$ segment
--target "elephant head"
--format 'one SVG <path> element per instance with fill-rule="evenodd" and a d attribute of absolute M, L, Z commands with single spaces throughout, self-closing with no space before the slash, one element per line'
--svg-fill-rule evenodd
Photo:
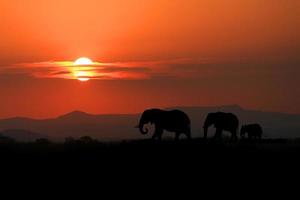
<path fill-rule="evenodd" d="M 213 124 L 215 123 L 214 116 L 214 114 L 213 113 L 209 113 L 207 116 L 203 126 L 204 132 L 204 138 L 207 138 L 208 127 L 209 127 Z"/>
<path fill-rule="evenodd" d="M 145 126 L 144 125 L 148 123 L 153 123 L 155 118 L 156 110 L 145 110 L 142 115 L 139 122 L 138 126 L 137 126 L 142 134 L 146 134 L 148 133 L 148 129 L 143 127 Z"/>

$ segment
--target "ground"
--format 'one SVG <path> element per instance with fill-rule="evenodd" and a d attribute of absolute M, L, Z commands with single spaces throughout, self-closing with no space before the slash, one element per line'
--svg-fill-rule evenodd
<path fill-rule="evenodd" d="M 89 138 L 85 138 L 78 140 L 73 140 L 62 143 L 53 143 L 46 140 L 38 140 L 37 142 L 29 143 L 8 142 L 0 144 L 0 157 L 4 160 L 21 164 L 25 163 L 28 164 L 36 162 L 53 163 L 69 164 L 74 162 L 79 164 L 83 162 L 87 164 L 99 164 L 103 165 L 108 164 L 117 163 L 125 165 L 136 162 L 139 160 L 140 164 L 169 164 L 179 162 L 189 164 L 213 162 L 222 165 L 222 162 L 244 162 L 253 165 L 258 162 L 263 162 L 267 160 L 274 161 L 288 159 L 285 161 L 293 161 L 293 157 L 299 155 L 300 151 L 300 140 L 296 139 L 291 140 L 285 139 L 265 139 L 258 141 L 241 140 L 234 142 L 227 140 L 216 142 L 212 140 L 204 140 L 201 138 L 190 140 L 183 140 L 176 142 L 172 140 L 159 141 L 145 140 L 138 140 L 114 142 L 107 142 L 103 143 Z"/>
<path fill-rule="evenodd" d="M 190 141 L 184 140 L 177 142 L 170 140 L 161 141 L 139 140 L 103 143 L 92 140 L 88 137 L 82 140 L 69 140 L 65 143 L 52 143 L 46 140 L 40 140 L 34 143 L 21 143 L 9 142 L 0 144 L 1 169 L 3 173 L 1 177 L 4 182 L 4 176 L 9 176 L 8 180 L 13 180 L 12 175 L 18 178 L 12 185 L 21 183 L 21 188 L 30 179 L 35 181 L 36 185 L 47 184 L 45 185 L 61 184 L 63 188 L 69 185 L 82 187 L 87 185 L 102 189 L 98 185 L 104 185 L 109 188 L 128 188 L 132 190 L 140 190 L 154 194 L 154 191 L 162 190 L 166 193 L 170 192 L 175 193 L 177 187 L 181 189 L 195 187 L 194 191 L 202 191 L 212 187 L 235 189 L 239 187 L 244 188 L 245 183 L 255 188 L 264 190 L 270 183 L 279 186 L 288 184 L 298 180 L 300 168 L 299 162 L 300 140 L 279 139 L 255 141 L 241 141 L 235 142 L 225 141 L 217 143 L 211 140 L 195 139 Z M 166 190 L 167 186 L 172 190 Z"/>

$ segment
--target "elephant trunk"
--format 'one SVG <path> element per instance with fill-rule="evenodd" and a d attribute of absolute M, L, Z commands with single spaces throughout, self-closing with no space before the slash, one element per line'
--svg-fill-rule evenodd
<path fill-rule="evenodd" d="M 141 126 L 139 126 L 139 129 L 141 133 L 145 135 L 146 134 L 148 133 L 148 129 L 146 127 L 144 131 L 144 125 Z"/>
<path fill-rule="evenodd" d="M 141 119 L 140 123 L 139 123 L 138 127 L 142 135 L 143 133 L 144 135 L 148 133 L 148 129 L 143 127 L 145 126 L 144 125 L 147 123 L 143 122 L 145 121 Z"/>

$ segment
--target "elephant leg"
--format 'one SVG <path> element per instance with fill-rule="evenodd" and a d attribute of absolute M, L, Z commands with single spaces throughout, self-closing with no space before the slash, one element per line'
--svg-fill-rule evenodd
<path fill-rule="evenodd" d="M 189 131 L 186 133 L 185 133 L 188 140 L 192 139 L 191 138 L 191 132 Z"/>
<path fill-rule="evenodd" d="M 237 141 L 238 137 L 237 139 L 237 132 L 235 131 L 232 132 L 231 140 L 233 141 Z"/>
<path fill-rule="evenodd" d="M 156 140 L 154 139 L 158 138 L 156 139 L 161 140 L 162 139 L 163 129 L 159 128 L 156 128 L 154 135 L 153 134 L 152 139 Z"/>
<path fill-rule="evenodd" d="M 162 139 L 163 129 L 161 129 L 159 133 L 158 131 L 158 140 L 161 141 Z"/>
<path fill-rule="evenodd" d="M 188 140 L 192 139 L 191 138 L 191 127 L 189 126 L 186 131 L 185 134 Z"/>
<path fill-rule="evenodd" d="M 180 132 L 176 132 L 175 135 L 175 141 L 178 141 L 179 140 Z"/>
<path fill-rule="evenodd" d="M 155 133 L 152 135 L 152 140 L 155 140 L 157 136 Z"/>
<path fill-rule="evenodd" d="M 217 128 L 215 133 L 214 140 L 222 140 L 222 131 L 224 131 L 220 128 Z"/>

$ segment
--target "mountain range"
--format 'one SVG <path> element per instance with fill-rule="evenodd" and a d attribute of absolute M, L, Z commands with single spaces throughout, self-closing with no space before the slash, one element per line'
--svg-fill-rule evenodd
<path fill-rule="evenodd" d="M 8 136 L 20 141 L 29 141 L 41 138 L 46 138 L 54 140 L 62 140 L 67 137 L 72 137 L 77 138 L 83 136 L 90 136 L 97 139 L 106 141 L 113 140 L 138 139 L 150 137 L 141 135 L 138 130 L 134 128 L 138 123 L 141 114 L 109 114 L 94 115 L 79 111 L 74 111 L 67 114 L 51 119 L 34 119 L 19 117 L 0 120 L 0 135 Z M 202 126 L 206 116 L 210 112 L 215 112 L 220 111 L 227 112 L 231 112 L 237 115 L 240 121 L 240 125 L 248 123 L 259 123 L 263 126 L 264 132 L 264 137 L 269 138 L 295 138 L 300 137 L 300 114 L 291 114 L 250 110 L 242 108 L 237 105 L 224 105 L 226 106 L 202 107 L 178 107 L 166 108 L 167 110 L 176 109 L 180 109 L 188 114 L 192 122 L 192 137 L 202 137 L 203 133 Z M 209 135 L 214 135 L 214 128 L 212 127 L 209 131 Z M 163 135 L 173 137 L 173 134 L 165 134 Z"/>

